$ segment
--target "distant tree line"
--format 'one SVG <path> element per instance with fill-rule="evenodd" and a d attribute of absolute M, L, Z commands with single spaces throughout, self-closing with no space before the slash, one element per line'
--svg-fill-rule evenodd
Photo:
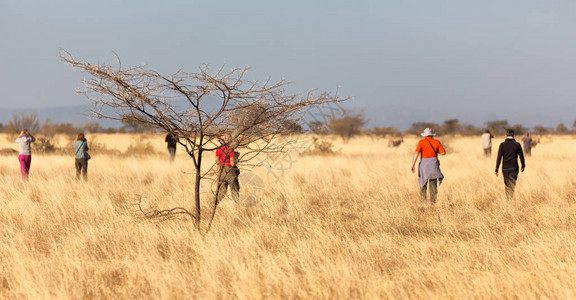
<path fill-rule="evenodd" d="M 526 127 L 520 124 L 510 124 L 505 120 L 488 121 L 484 125 L 480 127 L 473 125 L 464 123 L 460 123 L 458 119 L 445 120 L 443 124 L 421 122 L 413 123 L 412 126 L 404 133 L 413 134 L 418 134 L 425 128 L 433 128 L 439 133 L 443 134 L 460 135 L 467 136 L 480 134 L 487 129 L 491 131 L 491 133 L 498 135 L 504 135 L 507 129 L 513 129 L 517 135 L 527 133 L 539 135 L 552 134 L 576 134 L 576 122 L 575 120 L 572 126 L 572 130 L 568 129 L 565 124 L 561 123 L 555 127 L 547 127 L 540 125 L 535 126 L 531 128 Z"/>
<path fill-rule="evenodd" d="M 376 137 L 398 137 L 410 134 L 418 135 L 426 128 L 432 128 L 438 133 L 444 135 L 458 135 L 467 136 L 480 135 L 486 128 L 496 135 L 504 135 L 507 129 L 513 129 L 519 135 L 528 132 L 535 135 L 556 134 L 576 134 L 576 119 L 570 129 L 563 122 L 554 127 L 536 126 L 529 128 L 519 124 L 510 124 L 505 120 L 488 121 L 482 127 L 466 123 L 462 123 L 457 119 L 449 119 L 440 124 L 432 122 L 415 122 L 407 129 L 402 131 L 393 126 L 385 127 L 376 126 L 369 128 L 364 127 L 369 122 L 361 111 L 345 110 L 340 117 L 329 118 L 326 122 L 314 121 L 307 124 L 302 124 L 294 120 L 286 120 L 283 124 L 286 133 L 312 133 L 321 135 L 328 134 L 334 134 L 339 136 L 347 143 L 353 136 L 362 135 L 368 135 Z M 91 133 L 146 133 L 155 132 L 155 130 L 140 123 L 129 120 L 121 120 L 122 126 L 117 128 L 111 127 L 104 128 L 98 122 L 89 122 L 82 125 L 77 125 L 70 123 L 56 123 L 48 119 L 41 123 L 38 119 L 36 114 L 14 114 L 7 124 L 0 123 L 0 132 L 16 134 L 25 129 L 47 136 L 51 136 L 55 134 L 76 134 L 80 132 Z"/>
<path fill-rule="evenodd" d="M 408 129 L 401 131 L 392 126 L 386 127 L 378 127 L 366 128 L 364 127 L 368 121 L 361 112 L 349 111 L 345 111 L 339 118 L 331 118 L 324 122 L 316 121 L 308 124 L 308 131 L 317 134 L 335 134 L 341 136 L 346 143 L 354 135 L 369 135 L 375 137 L 380 137 L 397 138 L 402 136 L 411 134 L 418 135 L 426 128 L 432 128 L 438 133 L 444 135 L 457 135 L 468 136 L 481 135 L 487 128 L 493 135 L 504 135 L 507 129 L 513 129 L 517 135 L 528 133 L 536 135 L 555 134 L 576 134 L 576 119 L 572 125 L 572 130 L 562 123 L 558 124 L 555 128 L 538 125 L 531 128 L 526 127 L 520 124 L 510 124 L 505 120 L 488 121 L 482 126 L 478 126 L 466 123 L 462 123 L 457 119 L 452 119 L 446 120 L 441 124 L 430 122 L 414 122 Z"/>
<path fill-rule="evenodd" d="M 22 114 L 13 114 L 7 124 L 0 123 L 0 132 L 12 134 L 17 134 L 21 131 L 26 129 L 32 132 L 41 134 L 47 136 L 51 136 L 55 134 L 76 134 L 81 132 L 88 133 L 136 133 L 155 132 L 152 128 L 143 125 L 139 123 L 128 120 L 122 120 L 121 123 L 123 125 L 117 128 L 111 127 L 102 127 L 98 122 L 90 122 L 80 125 L 73 124 L 68 122 L 62 123 L 57 123 L 50 120 L 49 119 L 41 123 L 36 114 Z"/>

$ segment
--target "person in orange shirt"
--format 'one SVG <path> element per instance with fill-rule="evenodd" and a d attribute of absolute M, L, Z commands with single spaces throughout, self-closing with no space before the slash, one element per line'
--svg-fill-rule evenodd
<path fill-rule="evenodd" d="M 413 174 L 415 171 L 415 164 L 419 156 L 421 156 L 421 158 L 418 169 L 418 179 L 421 191 L 422 200 L 426 201 L 427 186 L 430 185 L 430 202 L 435 203 L 437 196 L 437 187 L 442 181 L 444 177 L 440 169 L 440 163 L 438 159 L 438 154 L 444 155 L 446 154 L 445 150 L 439 141 L 433 138 L 435 134 L 433 130 L 427 127 L 421 134 L 424 138 L 418 142 L 413 159 L 411 170 Z"/>

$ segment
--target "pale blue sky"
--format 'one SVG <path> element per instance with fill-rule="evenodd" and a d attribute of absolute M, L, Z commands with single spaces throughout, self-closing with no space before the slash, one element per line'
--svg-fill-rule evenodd
<path fill-rule="evenodd" d="M 0 108 L 30 108 L 88 104 L 84 96 L 74 93 L 84 75 L 61 63 L 57 56 L 60 48 L 64 48 L 78 58 L 94 62 L 112 62 L 114 50 L 127 66 L 144 63 L 161 72 L 171 72 L 180 69 L 194 72 L 201 63 L 242 67 L 251 66 L 250 78 L 261 79 L 268 77 L 291 79 L 293 92 L 305 92 L 314 88 L 332 91 L 339 85 L 341 94 L 356 97 L 348 106 L 366 108 L 373 125 L 394 125 L 398 121 L 388 115 L 397 109 L 413 122 L 425 119 L 438 122 L 452 117 L 475 123 L 502 118 L 525 124 L 533 122 L 521 118 L 541 118 L 547 122 L 566 122 L 569 126 L 576 117 L 576 1 L 509 0 L 489 1 L 424 0 L 304 1 L 154 1 L 0 0 Z"/>

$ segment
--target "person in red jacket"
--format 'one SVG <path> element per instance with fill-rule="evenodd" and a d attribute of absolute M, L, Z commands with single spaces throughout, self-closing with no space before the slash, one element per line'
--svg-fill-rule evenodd
<path fill-rule="evenodd" d="M 238 160 L 239 153 L 237 152 L 225 142 L 225 143 L 216 150 L 216 162 L 219 167 L 218 194 L 217 199 L 218 204 L 225 196 L 229 185 L 230 187 L 233 200 L 238 202 L 240 186 L 238 178 L 240 171 L 236 164 Z"/>
<path fill-rule="evenodd" d="M 446 154 L 445 150 L 439 141 L 433 138 L 436 134 L 430 128 L 426 128 L 421 135 L 424 137 L 418 144 L 413 158 L 411 170 L 413 174 L 415 171 L 415 164 L 419 156 L 421 156 L 421 158 L 418 169 L 418 179 L 421 190 L 421 194 L 422 200 L 426 201 L 427 186 L 430 185 L 430 202 L 435 203 L 437 196 L 437 187 L 442 181 L 444 177 L 440 169 L 440 163 L 438 159 L 438 154 L 444 155 Z"/>

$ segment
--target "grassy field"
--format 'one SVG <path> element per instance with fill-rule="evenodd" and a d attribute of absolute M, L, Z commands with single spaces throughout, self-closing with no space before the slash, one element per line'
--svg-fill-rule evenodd
<path fill-rule="evenodd" d="M 409 171 L 417 137 L 407 138 L 399 148 L 387 148 L 387 140 L 353 139 L 347 145 L 333 138 L 338 154 L 323 156 L 300 156 L 294 153 L 281 157 L 274 169 L 258 168 L 241 173 L 242 197 L 251 201 L 236 203 L 226 198 L 218 208 L 212 230 L 202 237 L 188 218 L 180 217 L 161 222 L 144 219 L 136 204 L 140 199 L 146 208 L 192 207 L 192 164 L 180 150 L 175 163 L 170 166 L 162 135 L 87 135 L 89 144 L 93 149 L 88 171 L 89 182 L 75 182 L 73 152 L 61 154 L 33 154 L 30 182 L 22 183 L 16 154 L 0 156 L 0 298 L 31 299 L 101 299 L 280 298 L 446 299 L 451 298 L 576 298 L 576 163 L 572 157 L 576 139 L 572 137 L 545 137 L 527 160 L 526 172 L 520 174 L 515 199 L 506 200 L 502 178 L 494 177 L 495 153 L 501 138 L 496 138 L 491 160 L 483 157 L 479 138 L 439 137 L 449 152 L 441 161 L 445 182 L 440 186 L 438 203 L 433 206 L 420 201 L 416 175 Z M 0 149 L 17 147 L 7 136 L 0 136 Z M 69 136 L 53 139 L 61 146 L 71 144 Z"/>

